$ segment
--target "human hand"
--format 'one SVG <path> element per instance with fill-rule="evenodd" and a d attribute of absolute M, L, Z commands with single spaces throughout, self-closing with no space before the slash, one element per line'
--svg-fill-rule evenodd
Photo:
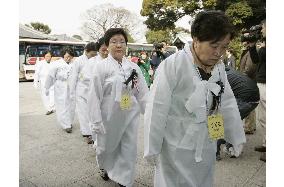
<path fill-rule="evenodd" d="M 93 133 L 98 134 L 105 134 L 106 132 L 105 128 L 104 127 L 103 122 L 97 122 L 99 123 L 91 124 L 91 129 Z"/>

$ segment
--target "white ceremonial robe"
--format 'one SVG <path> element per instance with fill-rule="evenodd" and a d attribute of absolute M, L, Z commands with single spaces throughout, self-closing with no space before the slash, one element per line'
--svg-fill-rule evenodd
<path fill-rule="evenodd" d="M 103 60 L 103 59 L 99 54 L 94 57 L 90 58 L 83 67 L 82 69 L 83 79 L 82 84 L 84 84 L 84 90 L 81 97 L 85 99 L 86 103 L 89 101 L 87 101 L 88 97 L 88 89 L 89 91 L 91 77 L 94 76 L 91 74 L 95 71 L 94 70 L 96 63 Z M 95 143 L 96 141 L 96 134 L 91 131 L 92 139 Z M 91 124 L 89 118 L 88 120 L 88 127 L 91 128 L 90 125 Z M 87 103 L 86 106 L 86 112 L 89 113 L 88 110 Z M 88 114 L 87 117 L 88 119 Z"/>
<path fill-rule="evenodd" d="M 50 63 L 47 63 L 46 60 L 40 60 L 42 61 L 38 61 L 35 66 L 34 83 L 34 87 L 40 89 L 40 93 L 44 106 L 47 111 L 51 111 L 55 109 L 54 106 L 54 86 L 51 86 L 49 89 L 49 93 L 50 93 L 47 97 L 45 93 L 46 91 L 45 86 L 45 82 L 49 71 L 51 66 Z"/>
<path fill-rule="evenodd" d="M 74 119 L 75 107 L 75 103 L 71 101 L 70 94 L 70 80 L 69 80 L 73 65 L 72 62 L 68 64 L 61 58 L 61 59 L 52 62 L 51 64 L 51 68 L 47 77 L 45 85 L 45 88 L 48 89 L 53 85 L 54 85 L 54 93 L 55 105 L 57 117 L 57 119 L 59 123 L 63 129 L 70 128 L 72 124 Z"/>
<path fill-rule="evenodd" d="M 91 74 L 94 76 L 91 80 L 91 86 L 89 92 L 88 102 L 90 118 L 90 122 L 94 124 L 99 122 L 103 122 L 106 134 L 97 134 L 97 146 L 96 150 L 97 156 L 97 160 L 100 169 L 104 169 L 107 171 L 109 178 L 116 182 L 125 186 L 132 186 L 134 182 L 135 172 L 135 166 L 137 155 L 137 145 L 139 118 L 140 113 L 144 113 L 145 106 L 148 94 L 148 88 L 145 80 L 139 66 L 131 62 L 124 57 L 120 66 L 118 63 L 110 54 L 107 58 L 102 61 L 97 62 L 94 70 L 96 71 Z M 120 100 L 123 93 L 126 89 L 124 82 L 130 75 L 134 68 L 138 74 L 138 83 L 139 93 L 136 88 L 131 89 L 131 82 L 128 84 L 132 105 L 129 110 L 122 110 L 120 107 Z"/>
<path fill-rule="evenodd" d="M 72 72 L 70 79 L 71 94 L 71 98 L 76 104 L 76 111 L 77 113 L 80 126 L 80 130 L 83 136 L 84 135 L 91 135 L 91 130 L 89 124 L 87 109 L 87 105 L 86 94 L 83 92 L 86 92 L 86 84 L 84 83 L 85 79 L 85 76 L 83 70 L 84 66 L 86 66 L 89 60 L 87 56 L 84 53 L 83 55 L 77 58 L 76 59 L 73 63 L 73 67 Z"/>
<path fill-rule="evenodd" d="M 223 62 L 216 64 L 208 81 L 201 81 L 201 80 L 193 64 L 193 57 L 188 45 L 184 50 L 179 51 L 169 57 L 159 65 L 154 82 L 149 95 L 149 99 L 146 105 L 146 109 L 144 119 L 144 157 L 153 158 L 157 157 L 157 163 L 155 169 L 154 187 L 212 187 L 216 153 L 216 141 L 210 140 L 207 125 L 207 113 L 206 109 L 212 102 L 212 95 L 210 91 L 217 92 L 221 89 L 215 82 L 221 79 L 225 86 L 224 92 L 221 97 L 221 106 L 219 111 L 224 117 L 225 140 L 233 144 L 234 146 L 242 144 L 246 141 L 242 122 L 234 95 L 228 82 Z"/>

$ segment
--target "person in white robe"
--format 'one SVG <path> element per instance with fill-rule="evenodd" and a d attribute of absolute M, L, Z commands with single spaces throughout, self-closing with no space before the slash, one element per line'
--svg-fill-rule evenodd
<path fill-rule="evenodd" d="M 74 119 L 75 109 L 75 103 L 71 101 L 70 92 L 70 75 L 72 71 L 73 63 L 72 65 L 72 60 L 75 54 L 72 48 L 68 47 L 64 47 L 61 52 L 61 59 L 52 62 L 50 70 L 45 83 L 46 95 L 49 95 L 49 88 L 54 85 L 54 91 L 55 107 L 58 121 L 62 128 L 68 133 L 72 133 L 72 124 Z"/>
<path fill-rule="evenodd" d="M 78 57 L 73 63 L 72 74 L 71 72 L 70 80 L 71 100 L 76 103 L 76 110 L 80 126 L 80 129 L 82 136 L 87 138 L 87 143 L 90 144 L 92 143 L 91 134 L 91 130 L 89 126 L 89 122 L 87 114 L 87 103 L 84 92 L 86 89 L 84 82 L 84 78 L 83 67 L 86 65 L 90 58 L 94 57 L 97 53 L 97 47 L 96 43 L 92 42 L 89 42 L 85 47 L 84 54 Z"/>
<path fill-rule="evenodd" d="M 82 82 L 84 85 L 85 90 L 81 96 L 81 97 L 85 99 L 86 103 L 88 102 L 87 100 L 87 96 L 88 90 L 90 86 L 90 80 L 92 76 L 92 73 L 94 69 L 96 63 L 104 59 L 108 56 L 108 52 L 107 47 L 105 44 L 105 42 L 104 37 L 101 37 L 96 43 L 98 51 L 98 54 L 94 57 L 90 58 L 86 63 L 82 70 L 83 77 L 83 81 Z M 93 143 L 94 143 L 93 147 L 96 148 L 96 134 L 92 132 L 92 138 L 91 136 L 92 142 Z M 89 128 L 91 128 L 90 125 L 89 118 L 88 121 Z M 88 114 L 88 111 L 87 112 Z"/>
<path fill-rule="evenodd" d="M 43 104 L 47 112 L 46 111 L 46 115 L 49 115 L 53 113 L 55 109 L 54 104 L 54 88 L 52 85 L 49 89 L 50 95 L 46 96 L 45 92 L 46 92 L 45 86 L 45 82 L 50 68 L 51 66 L 50 64 L 52 56 L 52 52 L 48 50 L 43 53 L 44 59 L 40 61 L 37 62 L 35 66 L 34 82 L 34 86 L 35 88 L 40 90 L 40 93 Z"/>
<path fill-rule="evenodd" d="M 145 80 L 139 66 L 131 62 L 124 56 L 126 51 L 127 41 L 127 36 L 125 31 L 120 28 L 111 28 L 104 34 L 105 43 L 108 47 L 109 54 L 107 58 L 96 63 L 91 81 L 91 86 L 89 92 L 88 102 L 90 119 L 92 129 L 97 135 L 97 146 L 96 150 L 97 162 L 101 171 L 101 177 L 105 180 L 111 179 L 121 186 L 133 186 L 135 174 L 135 166 L 137 155 L 137 146 L 138 130 L 140 113 L 144 113 L 145 106 L 148 94 L 148 88 Z"/>
<path fill-rule="evenodd" d="M 191 31 L 193 43 L 169 57 L 161 63 L 157 70 L 155 79 L 149 95 L 144 118 L 144 156 L 147 161 L 155 166 L 154 187 L 213 187 L 213 178 L 216 156 L 216 140 L 221 137 L 234 146 L 234 155 L 239 155 L 242 149 L 242 145 L 246 142 L 243 125 L 235 98 L 226 76 L 224 64 L 219 62 L 234 35 L 233 26 L 225 14 L 219 11 L 204 11 L 197 15 L 191 27 Z"/>

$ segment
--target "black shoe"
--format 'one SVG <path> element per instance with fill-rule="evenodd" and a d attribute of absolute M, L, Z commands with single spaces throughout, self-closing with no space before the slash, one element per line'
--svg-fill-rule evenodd
<path fill-rule="evenodd" d="M 266 152 L 266 147 L 262 146 L 257 146 L 253 149 L 256 151 L 261 152 Z"/>
<path fill-rule="evenodd" d="M 49 115 L 53 113 L 53 111 L 48 111 L 47 110 L 46 115 Z"/>
<path fill-rule="evenodd" d="M 122 187 L 127 187 L 125 186 L 124 186 L 118 183 L 119 186 Z"/>
<path fill-rule="evenodd" d="M 99 173 L 101 178 L 106 181 L 110 180 L 109 179 L 107 172 L 103 169 L 100 169 Z"/>
<path fill-rule="evenodd" d="M 260 156 L 260 160 L 266 162 L 266 152 L 262 152 Z"/>
<path fill-rule="evenodd" d="M 221 158 L 220 154 L 216 154 L 216 161 L 220 161 L 221 159 Z"/>
<path fill-rule="evenodd" d="M 92 135 L 90 135 L 81 135 L 84 137 L 88 137 Z"/>
<path fill-rule="evenodd" d="M 245 134 L 251 135 L 254 134 L 254 131 L 245 131 Z"/>
<path fill-rule="evenodd" d="M 72 131 L 72 127 L 71 128 L 67 128 L 64 130 L 68 133 L 71 133 Z"/>

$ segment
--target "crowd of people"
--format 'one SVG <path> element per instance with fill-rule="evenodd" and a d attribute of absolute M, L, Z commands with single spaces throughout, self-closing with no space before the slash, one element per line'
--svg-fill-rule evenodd
<path fill-rule="evenodd" d="M 47 111 L 46 116 L 56 112 L 58 123 L 67 133 L 71 133 L 76 110 L 79 121 L 82 136 L 87 138 L 88 144 L 94 144 L 99 173 L 103 180 L 113 180 L 121 186 L 133 186 L 135 175 L 135 168 L 137 156 L 138 132 L 140 114 L 144 114 L 144 158 L 155 167 L 154 187 L 174 187 L 191 186 L 208 187 L 213 185 L 213 177 L 216 158 L 220 157 L 220 146 L 223 142 L 234 157 L 238 157 L 241 153 L 246 140 L 245 133 L 251 133 L 255 130 L 254 111 L 255 108 L 256 118 L 265 129 L 265 46 L 256 51 L 255 43 L 249 43 L 248 51 L 251 61 L 251 65 L 243 65 L 243 73 L 234 70 L 236 63 L 229 50 L 226 62 L 223 57 L 226 53 L 230 42 L 235 36 L 234 27 L 229 18 L 221 11 L 205 11 L 198 13 L 191 27 L 192 43 L 188 44 L 181 50 L 171 55 L 156 51 L 150 58 L 145 51 L 141 52 L 139 57 L 129 59 L 125 55 L 128 41 L 126 32 L 121 28 L 112 28 L 106 31 L 103 37 L 96 42 L 86 44 L 84 54 L 73 61 L 74 51 L 67 47 L 62 50 L 61 59 L 51 62 L 52 52 L 47 50 L 44 60 L 37 62 L 34 83 L 35 87 L 39 88 L 44 105 Z M 258 87 L 248 74 L 249 70 L 255 63 L 255 78 Z M 265 136 L 264 134 L 263 145 L 255 148 L 259 151 L 265 152 Z M 241 61 L 247 62 L 248 55 L 244 54 Z"/>

